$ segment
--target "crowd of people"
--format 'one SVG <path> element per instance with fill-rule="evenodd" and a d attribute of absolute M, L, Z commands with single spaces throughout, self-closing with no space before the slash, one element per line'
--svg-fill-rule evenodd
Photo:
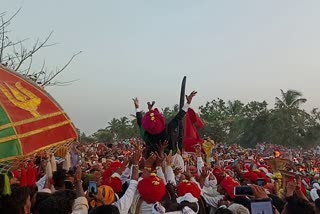
<path fill-rule="evenodd" d="M 52 157 L 39 157 L 31 168 L 36 169 L 37 177 L 35 184 L 23 181 L 23 170 L 19 170 L 2 174 L 0 180 L 2 196 L 0 213 L 37 213 L 41 214 L 62 213 L 208 213 L 250 213 L 254 203 L 263 202 L 270 202 L 274 213 L 319 213 L 320 203 L 320 193 L 318 163 L 316 150 L 288 149 L 270 144 L 258 144 L 256 149 L 244 149 L 235 145 L 214 144 L 211 157 L 207 158 L 200 144 L 195 145 L 195 153 L 186 153 L 179 151 L 175 154 L 165 152 L 168 145 L 166 141 L 159 145 L 158 152 L 152 152 L 148 158 L 142 157 L 145 146 L 143 140 L 132 139 L 110 145 L 100 144 L 74 144 L 69 165 L 63 164 L 68 161 L 56 157 L 53 164 Z M 279 178 L 269 160 L 281 161 L 288 160 L 284 170 L 294 176 L 289 176 L 283 181 L 284 175 Z M 240 191 L 244 187 L 248 187 L 252 190 L 247 193 L 236 193 L 237 186 Z M 276 184 L 279 179 L 286 183 L 276 189 Z M 30 177 L 29 171 L 30 163 L 25 170 Z M 51 175 L 47 168 L 55 168 Z"/>
<path fill-rule="evenodd" d="M 192 147 L 193 152 L 187 152 L 180 149 L 173 132 L 177 129 L 181 120 L 188 111 L 192 98 L 197 92 L 192 92 L 187 98 L 187 103 L 167 126 L 158 111 L 153 108 L 154 102 L 148 104 L 149 113 L 142 117 L 138 100 L 134 99 L 137 114 L 138 124 L 141 129 L 141 139 L 129 139 L 111 144 L 96 143 L 88 144 L 75 143 L 70 147 L 66 148 L 62 147 L 53 154 L 41 153 L 33 160 L 26 161 L 23 165 L 9 172 L 0 175 L 0 214 L 84 214 L 88 213 L 97 214 L 152 214 L 175 213 L 190 214 L 194 213 L 205 214 L 269 214 L 273 213 L 296 214 L 320 213 L 320 201 L 319 148 L 305 150 L 301 148 L 291 149 L 267 143 L 258 143 L 256 148 L 246 149 L 236 145 L 228 145 L 221 143 L 216 143 L 208 137 L 203 142 L 195 143 Z"/>

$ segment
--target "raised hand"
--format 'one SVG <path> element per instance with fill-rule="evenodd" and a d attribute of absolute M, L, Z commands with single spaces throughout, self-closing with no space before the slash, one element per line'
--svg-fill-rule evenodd
<path fill-rule="evenodd" d="M 159 153 L 160 156 L 164 156 L 164 152 L 166 148 L 167 148 L 169 144 L 167 140 L 162 142 L 161 141 L 158 145 L 157 143 L 157 146 Z"/>
<path fill-rule="evenodd" d="M 138 165 L 139 163 L 140 157 L 141 159 L 142 152 L 138 150 L 139 151 L 135 151 L 132 157 L 132 164 L 134 165 Z"/>
<path fill-rule="evenodd" d="M 157 158 L 156 159 L 156 166 L 162 166 L 163 163 L 165 159 L 165 157 L 160 155 L 156 152 L 155 153 Z"/>
<path fill-rule="evenodd" d="M 192 91 L 189 96 L 187 94 L 186 96 L 187 104 L 191 104 L 193 97 L 198 93 L 196 91 Z"/>
<path fill-rule="evenodd" d="M 81 167 L 79 166 L 77 166 L 76 171 L 74 177 L 75 182 L 81 181 L 82 171 Z"/>
<path fill-rule="evenodd" d="M 253 192 L 253 194 L 256 200 L 260 200 L 267 199 L 269 198 L 263 187 L 262 187 L 255 185 L 250 185 L 251 188 Z"/>
<path fill-rule="evenodd" d="M 155 103 L 155 101 L 152 101 L 152 103 L 148 102 L 147 103 L 149 112 L 150 111 L 151 111 Z"/>
<path fill-rule="evenodd" d="M 135 98 L 133 98 L 134 104 L 136 109 L 140 108 L 139 107 L 139 101 L 137 97 Z"/>
<path fill-rule="evenodd" d="M 204 178 L 206 178 L 209 174 L 209 169 L 205 167 L 202 167 L 201 177 Z"/>
<path fill-rule="evenodd" d="M 145 167 L 150 168 L 154 167 L 153 166 L 153 165 L 157 159 L 157 155 L 153 153 L 152 153 L 149 158 L 145 161 Z"/>

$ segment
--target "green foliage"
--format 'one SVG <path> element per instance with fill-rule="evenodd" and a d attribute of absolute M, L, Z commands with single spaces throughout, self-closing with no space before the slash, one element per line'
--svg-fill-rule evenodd
<path fill-rule="evenodd" d="M 201 132 L 201 134 L 211 136 L 218 142 L 222 141 L 231 144 L 235 143 L 247 147 L 254 147 L 259 142 L 271 142 L 275 144 L 283 145 L 292 147 L 297 146 L 309 147 L 318 143 L 320 135 L 320 126 L 319 122 L 320 116 L 318 109 L 314 109 L 310 114 L 303 110 L 299 106 L 307 101 L 300 92 L 292 90 L 285 92 L 281 89 L 281 98 L 276 97 L 275 105 L 273 109 L 267 109 L 268 105 L 266 101 L 261 102 L 253 101 L 245 105 L 238 100 L 226 102 L 220 99 L 207 102 L 205 106 L 200 106 L 200 117 L 206 122 L 206 127 Z"/>

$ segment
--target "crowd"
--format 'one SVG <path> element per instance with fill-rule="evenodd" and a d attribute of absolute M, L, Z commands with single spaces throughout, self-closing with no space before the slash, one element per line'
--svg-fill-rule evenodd
<path fill-rule="evenodd" d="M 34 164 L 28 163 L 25 170 L 18 170 L 0 175 L 1 193 L 1 208 L 0 213 L 37 213 L 41 214 L 62 213 L 209 213 L 254 213 L 259 202 L 271 202 L 273 213 L 319 213 L 320 203 L 320 192 L 318 162 L 316 150 L 288 149 L 270 144 L 258 144 L 256 149 L 244 149 L 235 145 L 213 144 L 212 154 L 210 158 L 206 157 L 201 145 L 195 145 L 195 153 L 182 153 L 178 150 L 176 154 L 166 153 L 167 142 L 160 144 L 158 152 L 151 153 L 147 159 L 143 157 L 144 141 L 135 139 L 110 145 L 98 144 L 75 144 L 70 155 L 69 167 L 66 160 L 52 157 L 38 157 Z M 290 174 L 284 181 L 285 174 L 279 177 L 270 160 L 280 161 L 289 160 L 283 169 Z M 29 182 L 30 168 L 38 173 L 35 184 Z M 237 187 L 240 191 L 248 186 L 252 191 L 240 193 L 234 192 Z M 286 183 L 279 187 L 279 179 Z"/>
<path fill-rule="evenodd" d="M 244 149 L 237 145 L 228 145 L 220 143 L 214 143 L 209 137 L 203 142 L 192 145 L 193 152 L 182 151 L 172 143 L 174 139 L 170 132 L 177 128 L 179 120 L 185 115 L 194 93 L 187 97 L 186 109 L 185 106 L 167 127 L 161 126 L 161 133 L 139 115 L 139 107 L 137 99 L 134 100 L 137 111 L 138 125 L 150 134 L 143 133 L 142 139 L 130 139 L 111 144 L 102 144 L 98 143 L 86 144 L 75 143 L 69 148 L 61 148 L 53 154 L 42 154 L 14 170 L 0 175 L 0 214 L 7 214 L 83 214 L 87 213 L 98 214 L 151 214 L 176 213 L 189 214 L 196 213 L 203 214 L 207 213 L 218 214 L 269 214 L 273 213 L 296 214 L 320 213 L 320 201 L 319 148 L 307 150 L 301 149 L 290 149 L 267 143 L 258 143 L 255 149 Z M 148 103 L 149 111 L 146 115 L 153 122 L 158 120 L 158 112 L 151 111 L 154 104 Z"/>

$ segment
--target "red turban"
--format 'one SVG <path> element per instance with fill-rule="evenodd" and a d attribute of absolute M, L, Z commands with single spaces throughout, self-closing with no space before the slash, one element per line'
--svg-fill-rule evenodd
<path fill-rule="evenodd" d="M 120 162 L 112 162 L 108 168 L 109 169 L 106 169 L 103 175 L 103 185 L 109 185 L 108 182 L 109 184 L 109 180 L 113 173 L 118 169 L 122 167 L 122 163 Z"/>
<path fill-rule="evenodd" d="M 243 178 L 249 180 L 253 183 L 256 184 L 257 179 L 259 178 L 257 173 L 253 172 L 254 171 L 251 171 L 247 172 L 243 174 Z"/>
<path fill-rule="evenodd" d="M 240 186 L 240 184 L 231 177 L 228 176 L 223 179 L 221 183 L 221 187 L 225 190 L 228 196 L 232 199 L 236 198 L 235 197 L 234 192 L 234 188 L 238 186 Z"/>
<path fill-rule="evenodd" d="M 111 187 L 112 187 L 113 191 L 116 193 L 118 193 L 122 191 L 122 182 L 120 178 L 120 175 L 118 173 L 114 173 L 109 179 L 105 181 L 105 185 L 107 185 Z"/>
<path fill-rule="evenodd" d="M 179 197 L 183 196 L 188 193 L 191 193 L 195 198 L 200 199 L 201 195 L 201 191 L 196 183 L 187 180 L 183 180 L 177 187 L 177 194 Z"/>
<path fill-rule="evenodd" d="M 219 168 L 216 167 L 212 172 L 212 174 L 216 177 L 217 181 L 217 184 L 220 184 L 224 177 L 223 174 L 223 170 Z"/>
<path fill-rule="evenodd" d="M 166 193 L 166 188 L 164 183 L 160 178 L 155 175 L 157 174 L 152 173 L 150 176 L 146 177 L 138 183 L 138 190 L 142 199 L 146 202 L 146 203 L 151 204 L 158 202 L 162 200 Z"/>
<path fill-rule="evenodd" d="M 155 135 L 161 133 L 165 128 L 165 120 L 164 118 L 158 110 L 157 108 L 155 109 L 150 111 L 145 114 L 142 120 L 142 126 L 144 130 L 150 134 Z"/>

